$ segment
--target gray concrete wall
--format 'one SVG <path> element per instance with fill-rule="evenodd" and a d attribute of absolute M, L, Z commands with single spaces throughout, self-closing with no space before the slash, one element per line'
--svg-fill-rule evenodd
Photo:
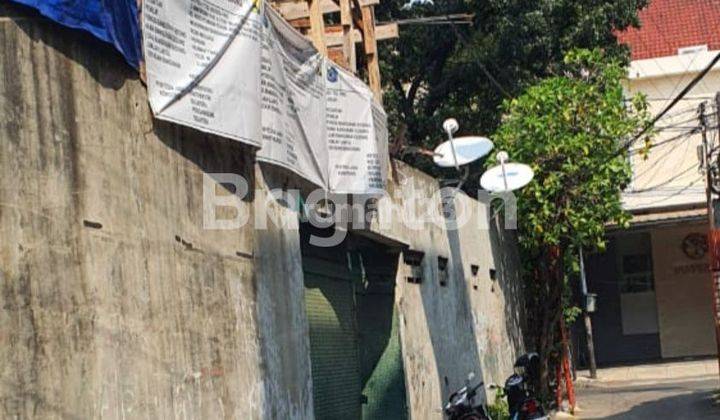
<path fill-rule="evenodd" d="M 256 288 L 253 276 L 253 231 L 248 228 L 240 231 L 214 232 L 202 230 L 202 175 L 206 172 L 236 172 L 252 178 L 253 164 L 250 151 L 239 144 L 152 120 L 144 88 L 132 70 L 108 47 L 79 32 L 66 30 L 35 16 L 24 14 L 18 20 L 0 18 L 0 175 L 0 405 L 1 418 L 76 419 L 105 418 L 256 418 L 261 417 L 265 380 L 258 329 Z"/>
<path fill-rule="evenodd" d="M 393 181 L 388 188 L 389 195 L 379 203 L 378 219 L 368 227 L 369 231 L 407 244 L 411 250 L 425 252 L 422 264 L 423 281 L 419 284 L 408 283 L 407 277 L 412 275 L 411 266 L 401 264 L 396 280 L 396 297 L 400 315 L 400 328 L 410 409 L 413 418 L 441 418 L 437 412 L 451 393 L 463 386 L 469 372 L 475 373 L 477 381 L 502 384 L 511 371 L 514 360 L 524 346 L 521 333 L 523 324 L 522 297 L 516 241 L 513 232 L 504 230 L 498 218 L 491 217 L 485 205 L 460 193 L 450 200 L 457 213 L 466 212 L 471 222 L 459 230 L 449 229 L 448 220 L 440 216 L 439 222 L 409 227 L 399 210 L 414 197 L 425 197 L 419 201 L 419 214 L 441 214 L 443 195 L 438 193 L 438 181 L 398 161 Z M 449 276 L 446 286 L 440 286 L 438 257 L 448 258 Z M 381 218 L 393 212 L 393 216 L 385 224 Z M 496 280 L 490 279 L 490 268 L 497 272 Z M 478 266 L 477 275 L 472 273 L 472 265 Z M 489 393 L 488 399 L 494 402 L 494 393 Z M 389 211 L 390 202 L 395 205 Z"/>
<path fill-rule="evenodd" d="M 0 418 L 181 418 L 185 419 L 246 418 L 312 418 L 312 383 L 296 212 L 270 200 L 266 207 L 288 225 L 259 230 L 249 224 L 237 230 L 209 231 L 202 227 L 203 174 L 226 171 L 243 175 L 258 192 L 247 197 L 240 209 L 253 217 L 255 201 L 264 203 L 269 188 L 295 186 L 286 174 L 254 163 L 254 150 L 238 143 L 152 120 L 145 89 L 134 73 L 109 47 L 80 32 L 64 29 L 22 8 L 1 5 L 0 14 L 0 150 Z M 410 411 L 414 418 L 439 417 L 437 410 L 471 370 L 489 382 L 501 382 L 509 373 L 517 350 L 522 347 L 519 322 L 522 316 L 514 238 L 496 227 L 449 231 L 443 223 L 412 232 L 394 221 L 388 229 L 369 227 L 366 233 L 392 238 L 426 253 L 423 264 L 424 282 L 418 285 L 405 282 L 408 266 L 400 264 L 396 292 Z M 402 164 L 403 176 L 388 187 L 400 202 L 411 182 L 432 195 L 438 188 L 436 180 Z M 449 284 L 439 286 L 437 256 L 449 258 Z M 462 196 L 475 215 L 485 217 L 485 206 Z M 489 279 L 489 268 L 499 271 L 496 282 Z M 470 265 L 479 265 L 478 275 L 472 276 Z"/>

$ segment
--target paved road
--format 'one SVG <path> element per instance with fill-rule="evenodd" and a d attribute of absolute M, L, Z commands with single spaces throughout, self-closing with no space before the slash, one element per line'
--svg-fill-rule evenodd
<path fill-rule="evenodd" d="M 582 410 L 579 416 L 582 420 L 598 419 L 621 420 L 690 419 L 720 419 L 720 405 L 718 401 L 720 381 L 714 376 L 701 376 L 703 377 L 678 380 L 605 382 L 600 384 L 582 384 L 578 390 L 578 400 Z"/>

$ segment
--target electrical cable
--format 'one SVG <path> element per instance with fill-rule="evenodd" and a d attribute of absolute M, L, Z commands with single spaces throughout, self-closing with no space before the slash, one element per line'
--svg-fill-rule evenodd
<path fill-rule="evenodd" d="M 427 24 L 472 24 L 472 19 L 474 18 L 474 14 L 449 14 L 447 15 L 439 15 L 415 18 L 401 19 L 390 22 L 378 22 L 378 24 L 389 23 L 394 23 L 398 25 Z"/>
<path fill-rule="evenodd" d="M 636 189 L 631 191 L 626 192 L 632 194 L 654 191 L 661 187 L 665 186 L 671 183 L 686 174 L 690 172 L 694 169 L 697 169 L 697 165 L 693 164 L 693 165 L 678 173 L 672 177 L 658 184 L 653 186 L 640 189 Z"/>
<path fill-rule="evenodd" d="M 669 143 L 686 139 L 700 131 L 700 127 L 698 126 L 693 129 L 686 132 L 663 140 L 656 143 L 652 143 L 647 150 L 651 150 L 662 145 Z M 635 154 L 639 153 L 645 149 L 644 147 L 638 147 L 628 151 L 629 155 L 631 156 Z"/>
<path fill-rule="evenodd" d="M 643 168 L 643 172 L 639 173 L 633 175 L 633 182 L 647 177 L 653 180 L 662 168 L 669 173 L 674 173 L 678 168 L 677 164 L 671 171 L 661 165 L 667 162 L 666 158 L 677 150 L 675 147 L 671 147 L 661 156 L 655 158 L 655 161 L 650 166 Z M 680 153 L 683 156 L 687 154 L 691 141 L 686 141 L 684 151 Z M 688 134 L 685 140 L 689 140 L 691 138 Z M 678 163 L 681 164 L 682 160 Z"/>
<path fill-rule="evenodd" d="M 692 65 L 699 54 L 695 53 L 691 60 L 688 64 L 683 72 L 679 76 L 678 80 L 669 96 L 671 98 L 673 98 L 680 84 L 684 81 L 686 76 L 689 69 Z M 665 37 L 664 33 L 658 25 L 655 19 L 649 19 L 655 28 L 657 32 L 668 47 L 672 45 Z M 669 74 L 665 70 L 661 68 L 662 74 Z M 655 59 L 659 67 L 659 62 Z M 710 39 L 709 37 L 705 39 Z"/>
<path fill-rule="evenodd" d="M 512 99 L 512 98 L 508 91 L 496 80 L 488 70 L 484 64 L 479 61 L 476 61 L 476 64 L 480 66 L 480 68 L 493 85 L 508 99 Z M 456 36 L 465 47 L 470 47 L 470 43 L 466 38 L 457 28 L 454 22 L 450 21 L 453 30 Z"/>
<path fill-rule="evenodd" d="M 692 181 L 684 187 L 676 192 L 659 200 L 653 201 L 649 203 L 645 203 L 646 206 L 652 206 L 668 200 L 678 196 L 686 192 L 698 183 L 698 181 L 702 181 L 705 175 L 703 175 Z"/>
<path fill-rule="evenodd" d="M 695 85 L 707 75 L 710 71 L 720 60 L 720 53 L 718 53 L 702 71 L 696 75 L 690 83 L 688 83 L 682 91 L 658 114 L 647 124 L 645 125 L 643 129 L 630 140 L 623 145 L 618 151 L 616 155 L 620 155 L 630 147 L 636 141 L 644 135 L 665 115 L 691 90 L 693 89 Z"/>

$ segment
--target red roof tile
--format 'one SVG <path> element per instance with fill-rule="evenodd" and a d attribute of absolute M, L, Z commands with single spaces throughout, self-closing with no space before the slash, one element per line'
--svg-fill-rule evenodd
<path fill-rule="evenodd" d="M 649 6 L 640 12 L 641 28 L 637 29 L 631 28 L 618 34 L 619 41 L 630 46 L 633 60 L 676 55 L 679 48 L 702 45 L 707 45 L 709 50 L 720 50 L 720 0 L 652 0 Z"/>

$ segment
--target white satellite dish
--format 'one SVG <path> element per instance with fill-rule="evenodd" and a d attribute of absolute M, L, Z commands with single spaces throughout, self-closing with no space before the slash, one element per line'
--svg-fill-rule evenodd
<path fill-rule="evenodd" d="M 440 167 L 453 167 L 466 165 L 488 154 L 494 147 L 493 142 L 484 137 L 473 136 L 456 138 L 446 141 L 435 148 L 433 159 L 435 164 Z"/>
<path fill-rule="evenodd" d="M 492 142 L 487 138 L 474 136 L 470 137 L 453 138 L 453 134 L 459 129 L 459 123 L 453 118 L 449 118 L 443 122 L 443 128 L 447 134 L 449 140 L 437 146 L 433 153 L 433 157 L 435 164 L 441 167 L 454 167 L 459 170 L 460 166 L 468 164 L 484 156 L 490 152 L 494 146 Z"/>
<path fill-rule="evenodd" d="M 534 172 L 528 165 L 517 163 L 506 163 L 508 156 L 506 152 L 499 152 L 497 157 L 501 164 L 488 169 L 482 176 L 480 182 L 483 189 L 492 192 L 501 192 L 514 191 L 527 185 L 534 178 Z"/>

